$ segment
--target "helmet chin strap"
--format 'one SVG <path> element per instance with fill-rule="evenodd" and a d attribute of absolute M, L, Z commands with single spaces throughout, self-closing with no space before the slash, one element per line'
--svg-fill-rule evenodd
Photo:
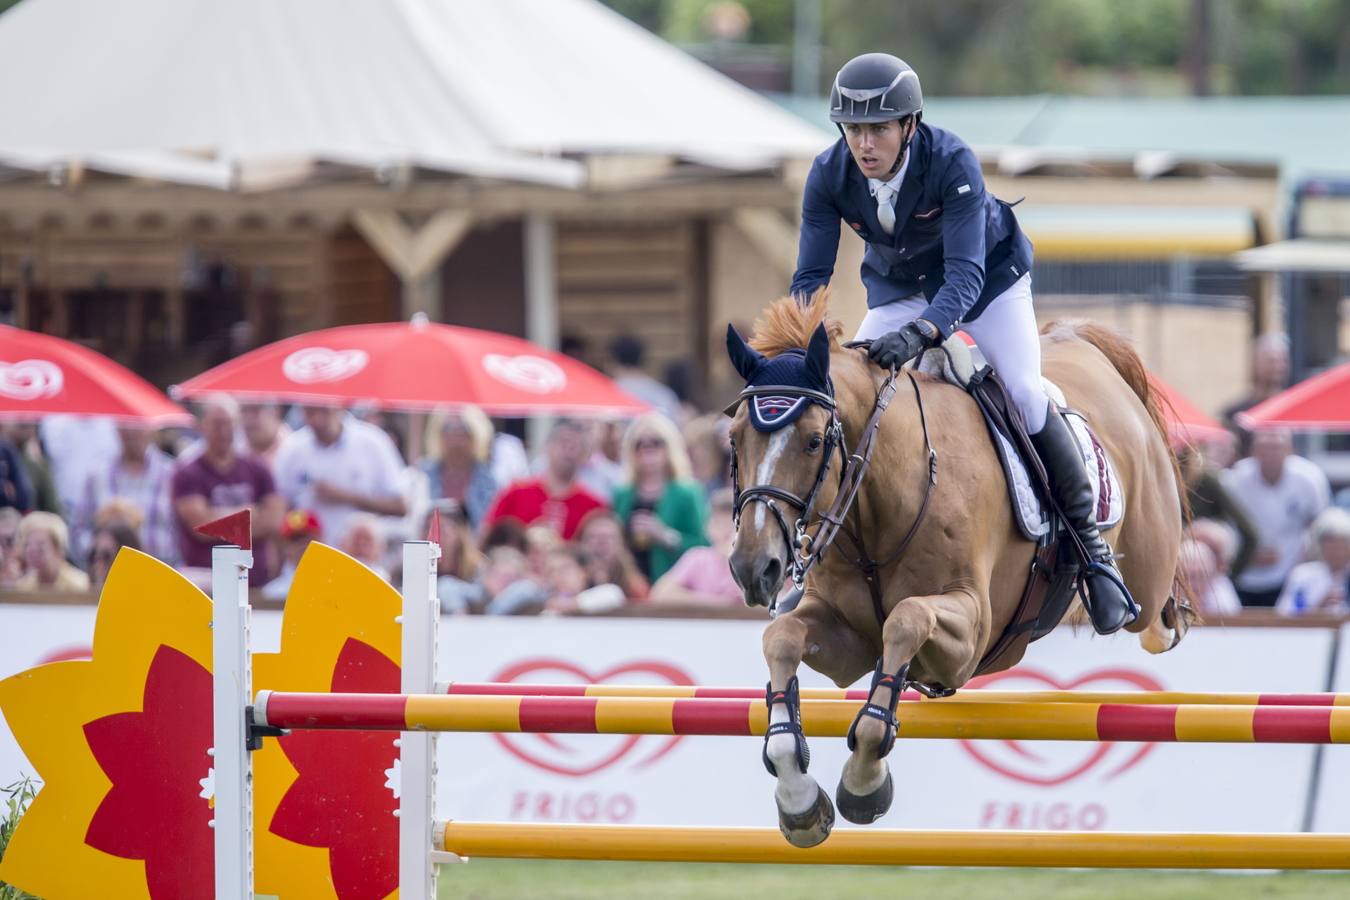
<path fill-rule="evenodd" d="M 905 158 L 908 146 L 912 139 L 914 130 L 917 130 L 917 123 L 915 129 L 910 131 L 909 135 L 905 139 L 899 151 L 893 164 L 888 171 L 886 178 L 887 181 L 895 176 Z M 912 121 L 914 117 L 910 116 L 898 121 L 903 122 L 907 120 Z M 902 123 L 901 127 L 903 131 L 904 126 Z"/>

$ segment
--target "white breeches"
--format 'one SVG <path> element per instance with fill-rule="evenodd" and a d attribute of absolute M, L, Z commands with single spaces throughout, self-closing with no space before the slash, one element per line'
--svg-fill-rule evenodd
<path fill-rule="evenodd" d="M 1031 289 L 1031 277 L 1029 272 L 994 299 L 975 321 L 963 323 L 960 328 L 970 335 L 1005 385 L 1009 395 L 1020 411 L 1031 435 L 1039 432 L 1045 425 L 1049 400 L 1042 383 L 1040 345 Z M 923 295 L 917 295 L 868 310 L 854 340 L 870 340 L 895 330 L 918 317 L 928 304 Z"/>

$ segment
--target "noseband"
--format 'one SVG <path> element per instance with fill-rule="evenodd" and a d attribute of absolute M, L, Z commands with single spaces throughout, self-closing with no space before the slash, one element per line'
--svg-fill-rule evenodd
<path fill-rule="evenodd" d="M 823 556 L 842 529 L 856 549 L 856 558 L 844 557 L 860 571 L 868 585 L 879 626 L 885 619 L 879 575 L 880 570 L 900 559 L 916 535 L 925 516 L 937 478 L 937 456 L 929 437 L 922 395 L 914 375 L 906 370 L 918 407 L 927 460 L 928 476 L 921 504 L 911 527 L 896 550 L 880 563 L 869 556 L 860 526 L 857 534 L 844 527 L 870 464 L 881 419 L 895 392 L 896 370 L 892 370 L 879 388 L 871 414 L 855 452 L 849 455 L 831 384 L 830 393 L 785 386 L 751 386 L 742 391 L 736 404 L 761 394 L 803 398 L 825 407 L 830 414 L 822 457 L 812 488 L 805 498 L 770 484 L 754 485 L 741 490 L 736 451 L 733 441 L 731 467 L 734 496 L 733 523 L 738 530 L 742 512 L 751 502 L 763 502 L 774 515 L 782 533 L 790 560 L 790 573 L 795 587 L 802 589 L 807 573 Z M 816 498 L 837 448 L 844 462 L 839 490 L 829 510 L 812 519 Z M 797 509 L 799 515 L 791 527 L 778 503 L 779 499 Z M 806 529 L 817 522 L 819 526 L 813 538 Z M 770 603 L 770 613 L 776 610 L 776 599 Z"/>

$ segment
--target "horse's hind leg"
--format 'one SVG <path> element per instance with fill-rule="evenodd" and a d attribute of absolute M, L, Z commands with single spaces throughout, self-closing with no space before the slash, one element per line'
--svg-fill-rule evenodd
<path fill-rule="evenodd" d="M 907 598 L 894 607 L 883 626 L 883 654 L 871 696 L 851 728 L 851 754 L 843 769 L 835 797 L 841 814 L 856 824 L 870 824 L 887 812 L 893 800 L 893 783 L 885 758 L 893 747 L 895 736 L 895 714 L 903 672 L 923 648 L 925 670 L 930 677 L 938 677 L 946 687 L 959 687 L 970 676 L 978 643 L 975 633 L 979 604 L 972 595 L 962 592 Z"/>
<path fill-rule="evenodd" d="M 763 761 L 777 781 L 775 796 L 781 832 L 795 846 L 810 847 L 825 841 L 834 825 L 835 812 L 828 796 L 806 771 L 810 754 L 801 731 L 796 673 L 804 656 L 812 667 L 841 684 L 848 684 L 866 670 L 870 650 L 860 636 L 848 629 L 819 599 L 808 594 L 793 612 L 776 618 L 764 631 L 763 650 L 771 674 L 766 698 L 769 704 L 770 730 L 765 739 Z"/>

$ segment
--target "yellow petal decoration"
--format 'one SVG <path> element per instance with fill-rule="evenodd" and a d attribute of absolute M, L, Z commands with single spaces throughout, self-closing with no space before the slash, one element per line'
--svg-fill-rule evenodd
<path fill-rule="evenodd" d="M 48 900 L 150 897 L 144 861 L 117 857 L 89 846 L 84 840 L 91 821 L 113 785 L 94 756 L 83 732 L 86 724 L 115 714 L 141 711 L 147 671 L 162 645 L 175 649 L 209 671 L 211 663 L 211 605 L 208 597 L 168 566 L 143 553 L 124 549 L 115 561 L 101 597 L 95 629 L 92 659 L 45 664 L 0 681 L 0 709 L 43 785 L 14 834 L 0 866 L 0 879 Z M 204 756 L 197 777 L 206 775 L 210 760 Z M 203 825 L 211 812 L 204 798 L 201 806 Z"/>
<path fill-rule="evenodd" d="M 346 554 L 324 545 L 312 542 L 300 562 L 284 613 L 281 652 L 254 656 L 254 689 L 329 692 L 344 649 L 356 643 L 375 651 L 395 668 L 400 664 L 400 627 L 401 597 L 395 588 Z M 284 795 L 297 783 L 298 771 L 283 751 L 281 741 L 267 740 L 263 749 L 254 754 L 255 780 L 255 888 L 260 895 L 275 895 L 285 900 L 338 897 L 329 849 L 301 845 L 279 836 L 268 828 Z M 333 747 L 364 733 L 312 733 L 292 736 L 323 740 Z M 333 820 L 314 823 L 326 833 L 359 814 L 353 810 L 332 809 Z M 392 743 L 397 734 L 385 733 L 369 739 L 388 746 L 389 760 L 397 754 Z M 396 837 L 398 821 L 391 816 L 377 824 Z M 383 765 L 375 775 L 383 782 Z"/>
<path fill-rule="evenodd" d="M 173 569 L 142 553 L 123 549 L 101 594 L 91 660 L 50 663 L 0 681 L 0 709 L 44 785 L 13 836 L 0 866 L 0 879 L 48 900 L 151 898 L 152 884 L 166 897 L 164 874 L 147 876 L 147 861 L 107 853 L 88 843 L 103 808 L 103 833 L 138 802 L 138 783 L 155 788 L 171 782 L 188 828 L 204 827 L 211 813 L 208 799 L 200 797 L 201 817 L 197 819 L 195 790 L 211 764 L 204 754 L 198 768 L 195 750 L 165 754 L 162 743 L 144 744 L 145 759 L 176 759 L 174 771 L 155 771 L 150 763 L 117 789 L 90 744 L 91 736 L 160 734 L 148 726 L 173 722 L 182 711 L 170 705 L 148 710 L 157 661 L 190 668 L 196 679 L 211 669 L 211 600 Z M 397 821 L 389 813 L 390 796 L 382 771 L 395 754 L 392 735 L 354 732 L 321 737 L 338 741 L 331 752 L 300 732 L 283 742 L 269 739 L 254 757 L 255 817 L 255 880 L 257 895 L 292 900 L 346 896 L 392 897 L 388 859 L 361 857 L 352 849 L 396 842 Z M 355 690 L 397 690 L 401 598 L 393 587 L 344 553 L 313 543 L 300 563 L 283 616 L 281 652 L 255 655 L 254 690 L 330 691 L 335 681 Z M 144 830 L 162 828 L 167 859 L 180 846 L 172 828 L 149 811 Z M 311 765 L 305 784 L 287 752 L 297 759 L 334 759 L 333 771 Z M 316 798 L 332 805 L 332 819 L 299 820 Z M 211 896 L 210 869 L 191 883 L 191 896 Z M 284 800 L 292 821 L 278 833 L 271 825 Z M 311 829 L 326 837 L 301 843 L 282 836 Z M 343 832 L 334 822 L 355 822 L 365 830 Z M 162 690 L 156 696 L 182 701 L 182 693 Z M 192 713 L 200 724 L 197 693 L 192 693 Z M 122 748 L 122 775 L 130 749 Z M 347 779 L 325 784 L 324 776 Z"/>

